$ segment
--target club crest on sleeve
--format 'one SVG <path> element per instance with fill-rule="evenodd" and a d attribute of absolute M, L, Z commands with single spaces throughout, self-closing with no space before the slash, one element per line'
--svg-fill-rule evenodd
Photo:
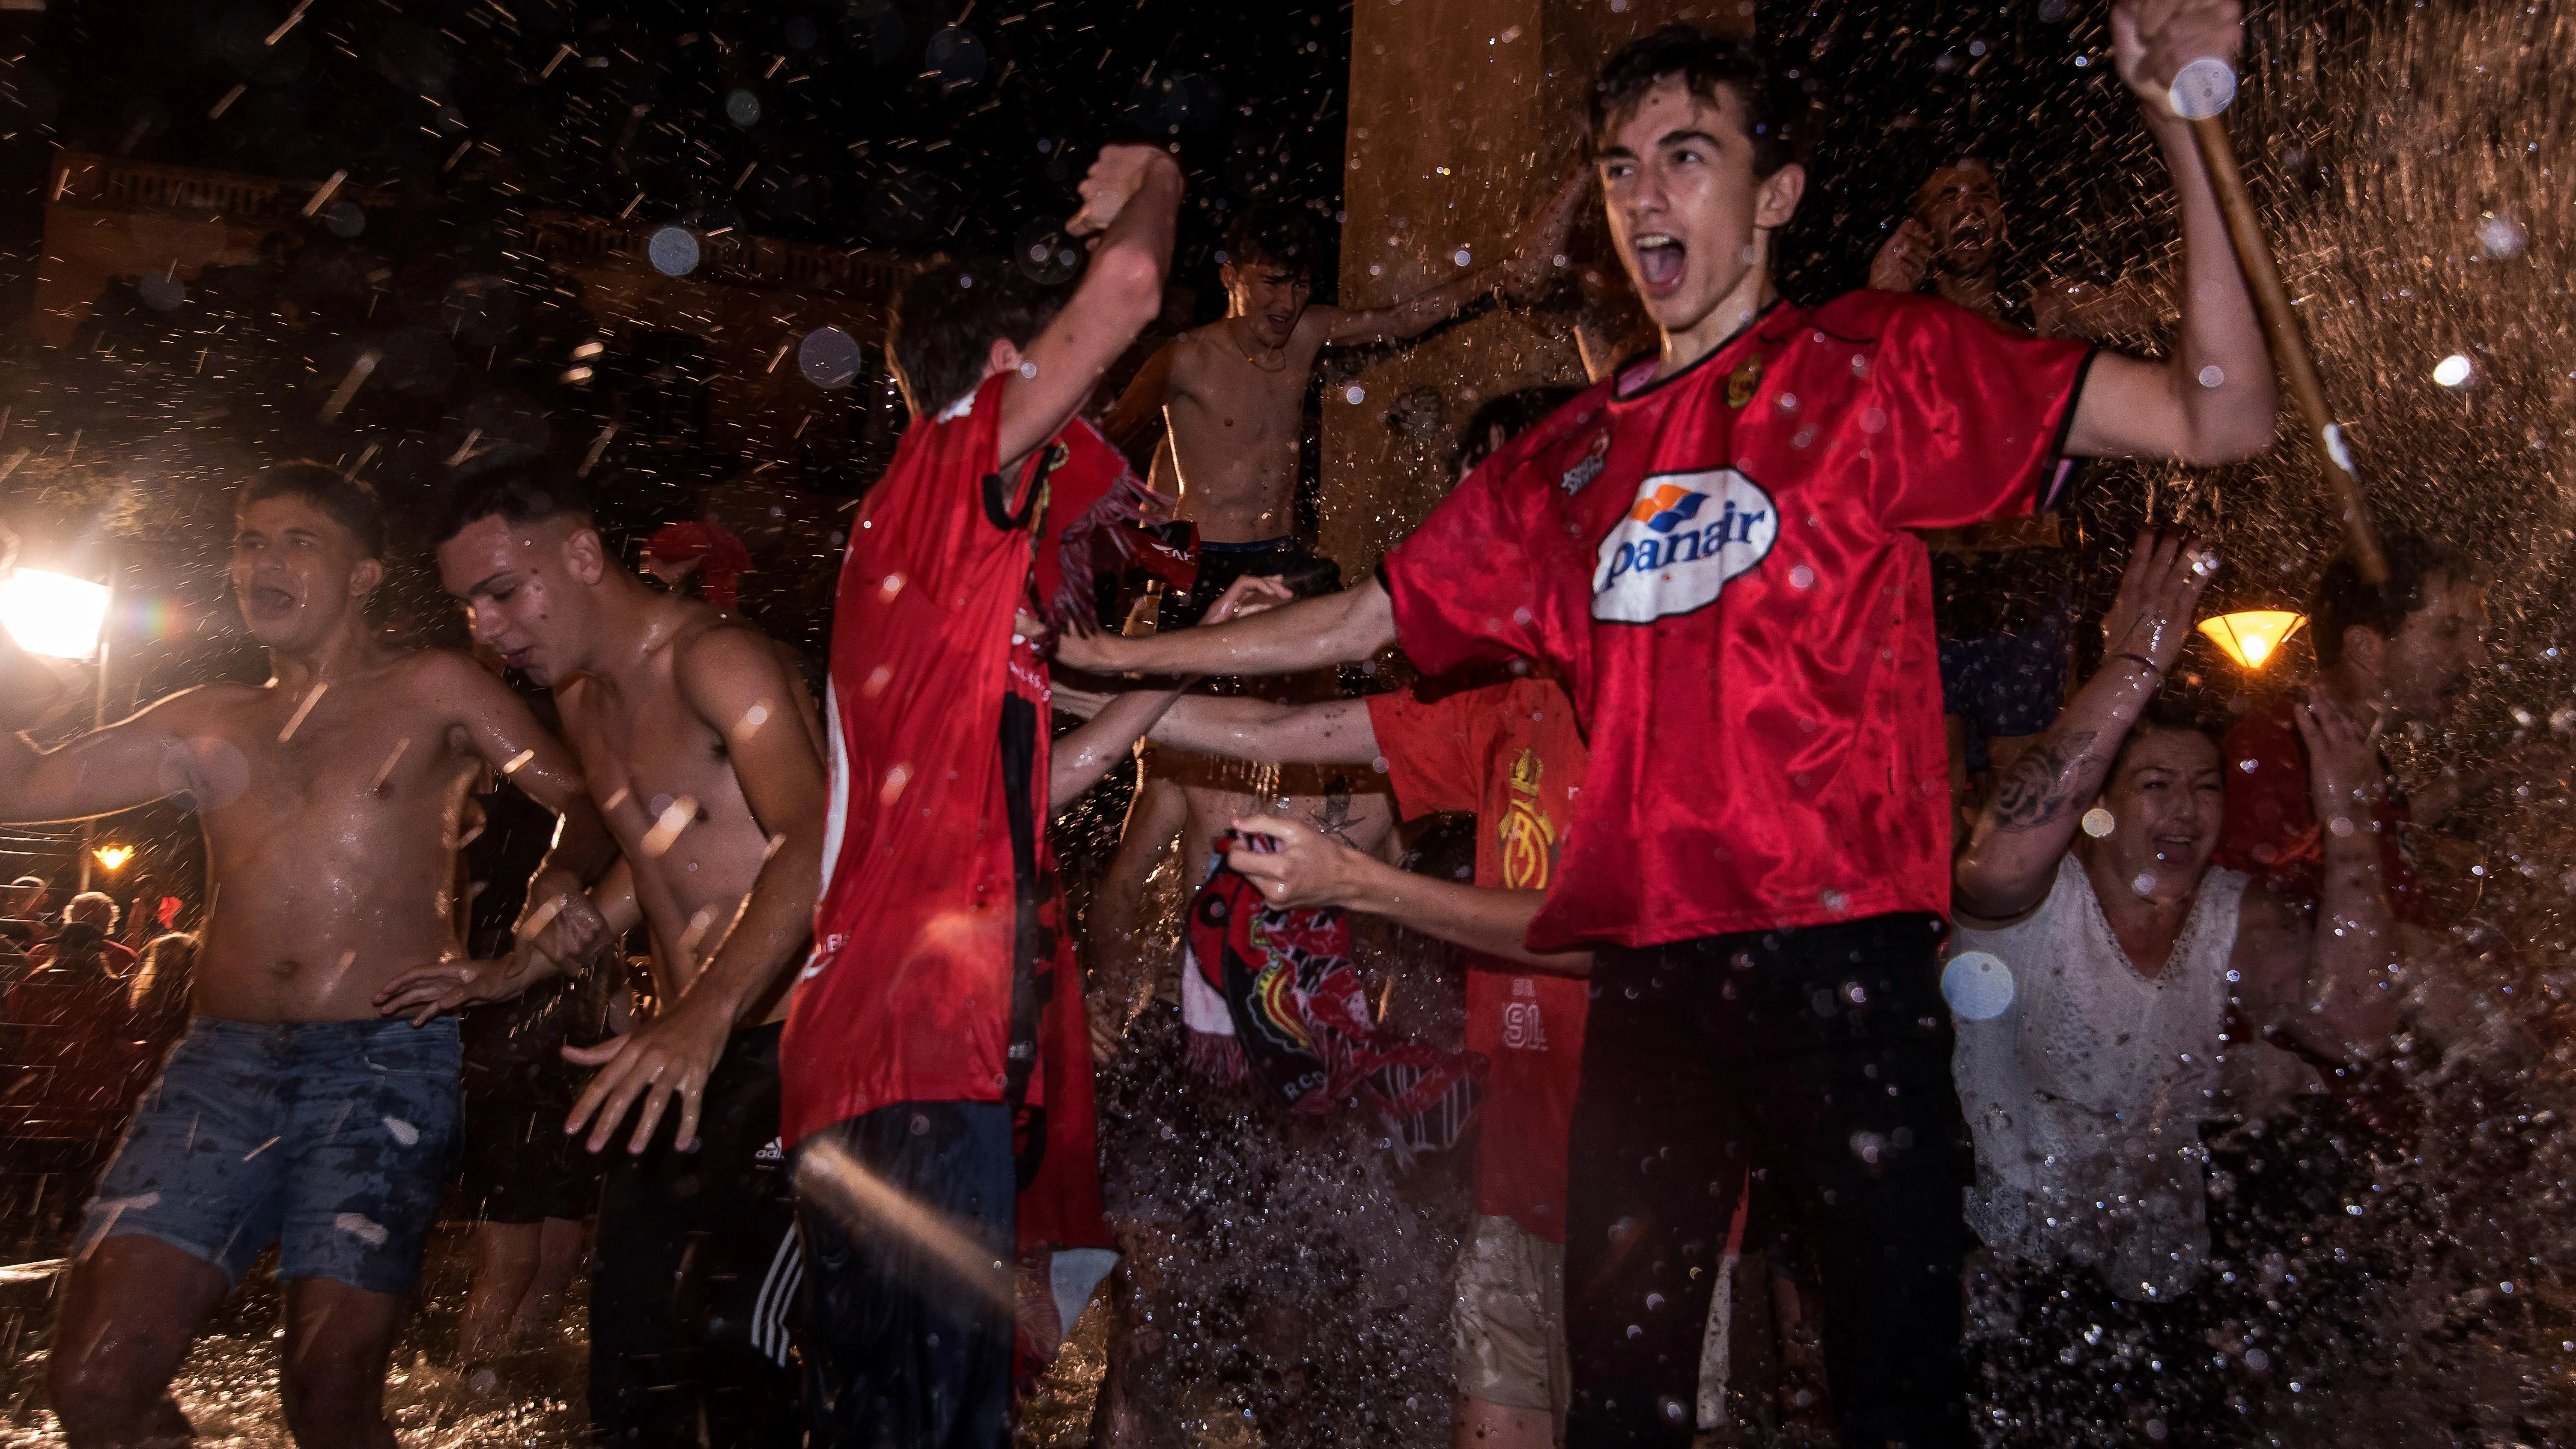
<path fill-rule="evenodd" d="M 1597 547 L 1591 616 L 1603 621 L 1639 623 L 1694 611 L 1715 600 L 1729 580 L 1757 566 L 1769 552 L 1778 535 L 1778 511 L 1769 493 L 1737 471 L 1730 469 L 1650 476 L 1641 483 L 1632 506 Z"/>

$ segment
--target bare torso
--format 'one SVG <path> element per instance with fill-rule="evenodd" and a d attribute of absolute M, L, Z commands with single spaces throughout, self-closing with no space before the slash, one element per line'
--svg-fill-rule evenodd
<path fill-rule="evenodd" d="M 1241 348 L 1227 320 L 1195 329 L 1174 341 L 1165 415 L 1181 488 L 1178 517 L 1197 524 L 1202 538 L 1218 542 L 1247 542 L 1279 537 L 1293 532 L 1295 490 L 1303 433 L 1304 400 L 1326 332 L 1316 309 L 1308 309 L 1283 349 Z"/>
<path fill-rule="evenodd" d="M 148 717 L 162 723 L 162 786 L 196 804 L 208 849 L 209 902 L 194 971 L 194 1009 L 201 1015 L 252 1022 L 375 1020 L 374 993 L 397 975 L 458 953 L 453 903 L 458 824 L 465 794 L 480 765 L 439 677 L 442 668 L 475 667 L 450 653 L 431 651 L 387 658 L 299 695 L 279 686 L 210 685 L 167 702 Z"/>
<path fill-rule="evenodd" d="M 734 773 L 726 731 L 803 728 L 823 753 L 818 720 L 791 658 L 782 662 L 796 695 L 773 718 L 731 721 L 723 729 L 703 719 L 684 696 L 675 674 L 681 649 L 690 643 L 781 651 L 783 647 L 709 607 L 697 606 L 690 621 L 620 678 L 586 675 L 565 682 L 556 692 L 569 739 L 579 757 L 594 800 L 628 864 L 650 937 L 656 997 L 670 1003 L 696 978 L 734 920 L 768 856 L 768 840 Z M 788 978 L 742 1020 L 763 1023 L 784 1018 Z"/>
<path fill-rule="evenodd" d="M 1392 799 L 1381 776 L 1360 766 L 1268 766 L 1182 755 L 1175 751 L 1156 749 L 1147 768 L 1171 773 L 1182 782 L 1189 807 L 1182 838 L 1184 880 L 1193 890 L 1205 880 L 1216 843 L 1236 818 L 1267 814 L 1294 820 L 1367 854 L 1380 854 L 1392 834 L 1395 821 Z"/>

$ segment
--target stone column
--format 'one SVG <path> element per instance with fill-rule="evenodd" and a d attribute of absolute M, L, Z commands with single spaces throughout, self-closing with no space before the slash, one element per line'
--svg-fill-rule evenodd
<path fill-rule="evenodd" d="M 1672 20 L 1749 33 L 1753 6 L 1744 0 L 1360 0 L 1354 12 L 1340 295 L 1343 307 L 1376 307 L 1501 256 L 1521 224 L 1541 209 L 1580 154 L 1586 91 L 1601 62 L 1627 40 Z M 1524 315 L 1499 307 L 1434 333 L 1329 386 L 1324 397 L 1321 545 L 1356 580 L 1447 491 L 1446 461 L 1465 420 L 1484 399 L 1523 387 L 1585 380 L 1578 354 L 1563 314 Z"/>

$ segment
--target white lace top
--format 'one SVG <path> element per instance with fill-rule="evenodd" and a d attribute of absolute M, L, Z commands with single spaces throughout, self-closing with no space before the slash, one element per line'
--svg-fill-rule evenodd
<path fill-rule="evenodd" d="M 2081 863 L 2069 852 L 2044 903 L 2008 927 L 1954 931 L 1952 958 L 1984 952 L 2011 978 L 2010 1002 L 1986 1020 L 1959 1019 L 1953 1073 L 1976 1148 L 1976 1182 L 1968 1195 L 1967 1220 L 1988 1248 L 2034 1263 L 2076 1262 L 2094 1267 L 2114 1291 L 2133 1300 L 2162 1301 L 2190 1288 L 2209 1253 L 2199 1124 L 2226 1115 L 2219 1057 L 2229 990 L 2226 978 L 2248 876 L 2211 867 L 2165 967 L 2152 981 L 2134 969 L 2115 939 Z M 1970 962 L 1963 969 L 1994 973 L 1991 963 Z M 1990 982 L 1983 993 L 1989 1002 L 2003 994 Z"/>

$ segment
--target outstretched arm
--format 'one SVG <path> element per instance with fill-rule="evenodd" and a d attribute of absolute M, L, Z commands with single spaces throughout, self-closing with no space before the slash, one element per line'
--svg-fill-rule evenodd
<path fill-rule="evenodd" d="M 1181 696 L 1179 689 L 1129 692 L 1108 697 L 1084 725 L 1055 739 L 1050 746 L 1049 811 L 1062 811 L 1097 783 L 1119 760 L 1128 756 L 1136 743 Z"/>
<path fill-rule="evenodd" d="M 1194 754 L 1263 763 L 1372 764 L 1381 754 L 1366 700 L 1344 699 L 1297 705 L 1245 697 L 1184 696 L 1168 706 L 1147 734 L 1153 741 Z M 1097 695 L 1058 687 L 1053 694 L 1057 708 L 1086 717 L 1103 717 L 1117 702 L 1141 695 Z"/>
<path fill-rule="evenodd" d="M 2119 0 L 2112 17 L 2116 59 L 2122 77 L 2140 97 L 2148 122 L 2177 185 L 2184 249 L 2181 322 L 2169 360 L 2157 365 L 2107 353 L 2095 360 L 2077 402 L 2066 451 L 2082 457 L 2164 457 L 2199 466 L 2248 458 L 2268 447 L 2274 437 L 2277 391 L 2271 357 L 2190 126 L 2172 110 L 2168 87 L 2183 64 L 2203 56 L 2235 61 L 2243 39 L 2238 0 Z"/>
<path fill-rule="evenodd" d="M 1588 975 L 1592 964 L 1590 952 L 1536 953 L 1525 944 L 1529 924 L 1545 903 L 1545 891 L 1479 887 L 1408 873 L 1293 821 L 1271 816 L 1252 816 L 1232 821 L 1237 832 L 1268 838 L 1278 845 L 1275 851 L 1255 851 L 1238 844 L 1229 849 L 1228 865 L 1258 885 L 1267 901 L 1276 907 L 1333 906 L 1379 915 L 1407 927 L 1466 948 L 1556 974 Z"/>
<path fill-rule="evenodd" d="M 1058 642 L 1057 659 L 1066 665 L 1093 673 L 1264 675 L 1299 673 L 1336 664 L 1364 662 L 1396 639 L 1391 604 L 1382 586 L 1372 577 L 1343 592 L 1303 599 L 1214 627 L 1205 626 L 1136 638 L 1100 634 L 1064 635 Z"/>
<path fill-rule="evenodd" d="M 2105 632 L 2113 645 L 2103 667 L 2077 694 L 2047 731 L 2015 760 L 1975 823 L 1968 846 L 1954 864 L 1954 895 L 1959 912 L 1989 920 L 2016 917 L 2044 899 L 2084 807 L 2097 796 L 2121 743 L 2187 642 L 2194 608 L 2211 568 L 2195 541 L 2177 532 L 2149 533 L 2136 542 Z"/>
<path fill-rule="evenodd" d="M 1353 344 L 1409 339 L 1454 316 L 1479 297 L 1501 290 L 1520 300 L 1534 295 L 1564 252 L 1573 227 L 1594 180 L 1594 169 L 1584 165 L 1566 178 L 1548 204 L 1514 239 L 1510 254 L 1383 307 L 1354 311 L 1323 307 L 1308 309 L 1324 325 L 1326 344 Z"/>
<path fill-rule="evenodd" d="M 808 941 L 817 897 L 828 788 L 825 767 L 801 718 L 798 692 L 770 642 L 749 629 L 712 629 L 683 648 L 674 673 L 679 692 L 693 714 L 724 739 L 735 778 L 770 845 L 745 901 L 709 951 L 707 965 L 668 1009 L 642 1028 L 591 1048 L 566 1048 L 566 1059 L 603 1068 L 585 1089 L 566 1124 L 569 1132 L 590 1123 L 589 1151 L 603 1150 L 631 1107 L 643 1103 L 627 1146 L 641 1153 L 675 1096 L 679 1106 L 675 1142 L 696 1142 L 702 1092 L 733 1029 L 761 1002 Z"/>
<path fill-rule="evenodd" d="M 1080 188 L 1084 208 L 1066 227 L 1073 235 L 1100 232 L 1083 278 L 1064 307 L 1023 352 L 1021 375 L 1004 390 L 997 451 L 1007 475 L 1061 428 L 1090 395 L 1104 373 L 1159 313 L 1182 188 L 1181 172 L 1170 154 L 1152 145 L 1105 146 Z"/>

